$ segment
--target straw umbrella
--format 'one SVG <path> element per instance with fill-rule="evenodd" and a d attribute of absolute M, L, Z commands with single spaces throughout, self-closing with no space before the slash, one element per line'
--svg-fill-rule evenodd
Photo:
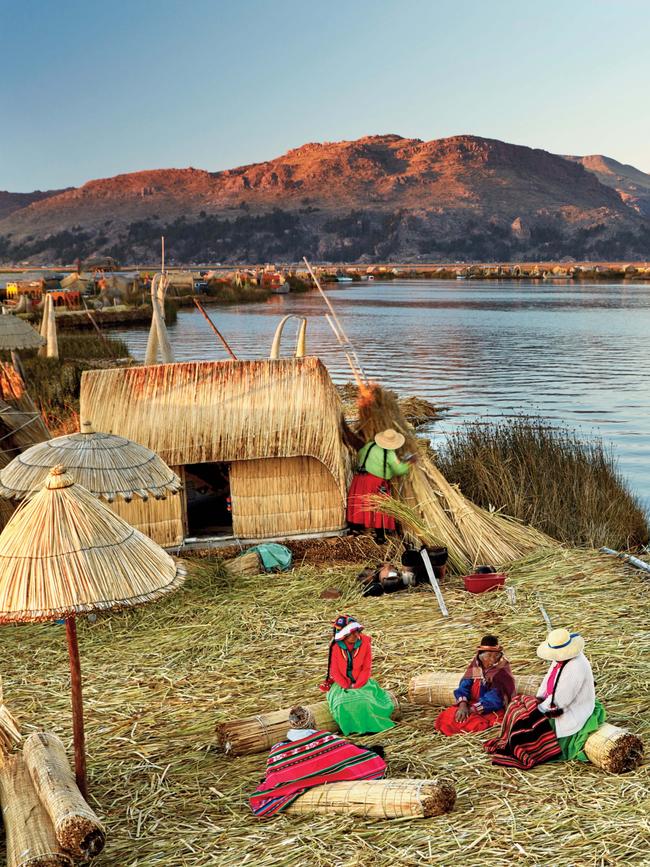
<path fill-rule="evenodd" d="M 86 768 L 80 664 L 75 617 L 80 614 L 121 609 L 153 601 L 179 587 L 187 573 L 162 548 L 127 523 L 80 485 L 60 466 L 52 469 L 42 490 L 20 506 L 0 535 L 0 623 L 38 622 L 65 619 L 70 664 L 76 780 L 81 792 L 86 795 Z"/>
<path fill-rule="evenodd" d="M 81 432 L 52 439 L 35 445 L 15 457 L 0 473 L 0 497 L 21 499 L 42 488 L 52 467 L 63 464 L 77 482 L 96 496 L 111 502 L 120 497 L 129 502 L 135 495 L 146 501 L 151 494 L 157 499 L 165 498 L 168 493 L 175 494 L 181 489 L 181 480 L 154 451 L 123 437 L 94 431 L 90 421 L 84 421 L 81 426 Z"/>
<path fill-rule="evenodd" d="M 4 315 L 0 316 L 0 350 L 10 352 L 14 366 L 24 380 L 21 362 L 17 350 L 35 349 L 45 345 L 46 341 L 31 325 L 3 309 Z"/>

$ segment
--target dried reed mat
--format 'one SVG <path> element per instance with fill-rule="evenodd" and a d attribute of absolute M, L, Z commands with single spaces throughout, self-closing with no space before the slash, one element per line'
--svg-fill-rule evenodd
<path fill-rule="evenodd" d="M 633 771 L 643 763 L 644 747 L 640 738 L 623 728 L 617 727 L 608 723 L 605 723 L 587 739 L 584 750 L 587 756 L 592 763 L 606 771 L 617 774 Z"/>
<path fill-rule="evenodd" d="M 465 498 L 458 489 L 447 481 L 421 446 L 410 424 L 405 420 L 394 394 L 373 383 L 361 388 L 359 404 L 359 431 L 367 442 L 383 429 L 392 428 L 405 435 L 404 451 L 418 455 L 418 462 L 403 479 L 393 481 L 399 493 L 398 497 L 406 506 L 390 499 L 383 502 L 382 511 L 395 517 L 411 532 L 427 544 L 445 545 L 449 550 L 449 563 L 458 571 L 463 572 L 478 563 L 503 564 L 539 549 L 557 544 L 542 533 L 505 516 L 483 510 Z"/>
<path fill-rule="evenodd" d="M 4 756 L 21 743 L 22 737 L 17 721 L 4 703 L 0 707 L 0 751 Z"/>
<path fill-rule="evenodd" d="M 129 502 L 134 495 L 145 500 L 151 495 L 158 499 L 178 492 L 181 487 L 180 479 L 153 451 L 125 438 L 94 431 L 90 422 L 86 421 L 81 424 L 81 432 L 51 439 L 33 446 L 17 456 L 0 472 L 0 496 L 20 499 L 42 488 L 52 467 L 63 464 L 77 482 L 93 493 L 111 503 L 118 496 Z"/>
<path fill-rule="evenodd" d="M 241 576 L 251 576 L 259 574 L 264 571 L 261 564 L 259 555 L 257 551 L 248 551 L 230 560 L 224 561 L 224 566 L 230 575 L 234 577 Z"/>
<path fill-rule="evenodd" d="M 419 819 L 384 821 L 332 815 L 287 816 L 268 823 L 253 817 L 246 800 L 264 774 L 265 753 L 232 758 L 215 749 L 215 723 L 324 698 L 314 687 L 323 677 L 332 620 L 343 612 L 357 615 L 373 639 L 373 674 L 384 687 L 404 690 L 413 674 L 435 670 L 462 672 L 484 633 L 497 633 L 515 670 L 542 676 L 548 667 L 535 654 L 546 633 L 538 593 L 554 624 L 582 631 L 600 697 L 611 719 L 650 743 L 650 715 L 647 711 L 650 653 L 643 652 L 650 621 L 648 578 L 615 558 L 585 550 L 556 548 L 508 565 L 508 585 L 516 589 L 515 605 L 502 590 L 474 595 L 452 579 L 443 586 L 451 616 L 443 621 L 432 610 L 432 595 L 425 586 L 377 598 L 361 596 L 356 577 L 366 557 L 340 565 L 335 557 L 311 567 L 297 560 L 296 570 L 270 582 L 266 574 L 229 580 L 216 559 L 194 562 L 182 592 L 169 595 L 158 604 L 129 610 L 91 624 L 78 617 L 88 704 L 87 733 L 92 752 L 91 807 L 99 802 L 111 838 L 96 867 L 297 867 L 332 867 L 338 859 L 369 867 L 549 865 L 553 867 L 640 867 L 648 853 L 648 766 L 619 776 L 582 762 L 548 763 L 528 772 L 494 768 L 483 748 L 484 734 L 446 738 L 434 730 L 435 709 L 405 704 L 401 723 L 383 734 L 353 739 L 357 743 L 385 745 L 393 779 L 453 779 L 458 793 L 454 810 L 428 823 Z M 69 696 L 62 686 L 69 676 L 61 626 L 36 624 L 1 630 L 3 658 L 11 663 L 11 711 L 61 736 L 66 744 Z M 318 598 L 324 586 L 337 586 L 344 596 L 334 602 Z"/>
<path fill-rule="evenodd" d="M 177 588 L 185 578 L 185 569 L 150 539 L 126 523 L 68 475 L 62 467 L 54 467 L 43 489 L 21 505 L 13 515 L 0 536 L 0 622 L 22 622 L 55 619 L 86 612 L 119 609 L 149 602 Z"/>
<path fill-rule="evenodd" d="M 40 800 L 51 820 L 57 841 L 64 850 L 82 861 L 97 855 L 104 849 L 106 833 L 99 819 L 81 795 L 68 761 L 63 743 L 56 735 L 44 732 L 32 733 L 26 740 L 23 749 L 23 757 Z"/>
<path fill-rule="evenodd" d="M 428 779 L 416 780 L 398 779 L 330 783 L 313 787 L 297 798 L 285 812 L 291 814 L 333 814 L 378 819 L 407 818 L 430 818 L 451 812 L 456 800 L 456 790 L 451 782 Z"/>
<path fill-rule="evenodd" d="M 40 336 L 38 332 L 30 325 L 26 322 L 18 317 L 11 314 L 0 314 L 0 351 L 12 351 L 30 349 L 34 349 L 46 344 L 46 339 Z"/>
<path fill-rule="evenodd" d="M 224 752 L 233 756 L 249 755 L 267 750 L 274 744 L 286 739 L 287 730 L 291 727 L 290 715 L 295 706 L 272 712 L 221 723 L 216 726 L 217 742 Z M 319 730 L 338 732 L 339 728 L 331 715 L 328 702 L 323 701 L 312 704 L 299 705 L 309 716 L 309 727 Z M 388 691 L 393 701 L 394 708 L 391 718 L 396 721 L 401 719 L 401 710 L 398 698 L 394 693 Z"/>
<path fill-rule="evenodd" d="M 409 681 L 408 694 L 410 702 L 414 704 L 446 707 L 455 704 L 454 690 L 458 687 L 462 675 L 456 672 L 437 671 L 415 676 Z M 538 675 L 521 675 L 515 677 L 516 691 L 521 694 L 535 695 L 542 681 L 542 677 Z"/>
<path fill-rule="evenodd" d="M 17 755 L 5 759 L 0 766 L 0 799 L 7 842 L 7 867 L 67 867 L 74 863 L 72 857 L 64 852 L 58 844 L 51 821 L 39 799 L 29 774 L 26 764 L 21 756 Z"/>

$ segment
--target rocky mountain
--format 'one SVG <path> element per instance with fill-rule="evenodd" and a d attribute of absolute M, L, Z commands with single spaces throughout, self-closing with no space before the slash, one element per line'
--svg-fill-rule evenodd
<path fill-rule="evenodd" d="M 586 169 L 594 174 L 602 184 L 614 188 L 619 194 L 624 202 L 632 207 L 645 217 L 650 217 L 650 175 L 630 165 L 621 163 L 609 157 L 601 155 L 593 155 L 584 157 L 570 156 L 565 158 L 583 165 Z"/>
<path fill-rule="evenodd" d="M 473 136 L 460 136 L 427 142 L 391 134 L 333 143 L 310 143 L 269 161 L 214 173 L 193 168 L 145 171 L 98 180 L 26 205 L 0 220 L 0 258 L 67 260 L 103 252 L 125 261 L 140 261 L 157 256 L 159 234 L 166 235 L 168 250 L 177 261 L 216 260 L 230 262 L 297 259 L 303 255 L 334 261 L 369 261 L 388 258 L 409 260 L 446 258 L 483 259 L 640 256 L 650 249 L 650 230 L 632 201 L 624 200 L 614 184 L 605 183 L 592 166 L 540 150 Z"/>

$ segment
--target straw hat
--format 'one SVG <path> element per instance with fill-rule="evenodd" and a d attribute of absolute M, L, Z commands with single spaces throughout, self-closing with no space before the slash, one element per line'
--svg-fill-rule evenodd
<path fill-rule="evenodd" d="M 157 499 L 164 498 L 170 493 L 175 494 L 181 487 L 180 479 L 162 460 L 157 454 L 146 447 L 120 436 L 95 432 L 89 420 L 81 424 L 81 432 L 40 442 L 15 457 L 0 473 L 0 497 L 22 499 L 35 491 L 41 490 L 53 466 L 64 465 L 76 482 L 96 496 L 112 502 L 119 496 L 128 502 L 136 495 L 146 501 L 151 494 Z"/>
<path fill-rule="evenodd" d="M 375 435 L 375 443 L 385 449 L 394 450 L 399 448 L 405 444 L 405 437 L 400 433 L 392 429 L 387 429 Z"/>
<path fill-rule="evenodd" d="M 0 623 L 53 620 L 90 612 L 120 609 L 146 603 L 176 589 L 184 580 L 186 570 L 153 541 L 131 526 L 68 475 L 63 467 L 55 467 L 49 474 L 45 488 L 23 503 L 11 518 L 0 536 Z"/>
<path fill-rule="evenodd" d="M 551 631 L 548 635 L 545 641 L 540 644 L 537 650 L 538 657 L 550 661 L 565 661 L 573 658 L 577 656 L 583 651 L 585 643 L 584 638 L 577 632 L 571 633 L 567 630 L 562 628 Z"/>

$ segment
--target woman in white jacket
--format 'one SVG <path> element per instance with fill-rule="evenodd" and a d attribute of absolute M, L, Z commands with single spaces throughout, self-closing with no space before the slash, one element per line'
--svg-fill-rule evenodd
<path fill-rule="evenodd" d="M 551 665 L 536 696 L 516 695 L 505 714 L 500 735 L 485 743 L 485 748 L 492 756 L 492 764 L 528 769 L 538 764 L 557 759 L 576 759 L 587 762 L 584 745 L 589 735 L 605 721 L 605 711 L 595 696 L 594 682 L 591 667 L 583 653 L 584 641 L 580 633 L 560 629 L 552 631 L 537 649 L 537 655 L 541 658 L 550 661 Z"/>
<path fill-rule="evenodd" d="M 564 759 L 588 760 L 583 749 L 588 736 L 604 722 L 606 717 L 604 708 L 596 698 L 594 681 L 591 666 L 583 652 L 585 641 L 579 633 L 570 633 L 563 628 L 552 631 L 537 649 L 538 657 L 552 662 L 536 696 L 540 699 L 539 710 L 546 714 L 554 728 Z"/>

